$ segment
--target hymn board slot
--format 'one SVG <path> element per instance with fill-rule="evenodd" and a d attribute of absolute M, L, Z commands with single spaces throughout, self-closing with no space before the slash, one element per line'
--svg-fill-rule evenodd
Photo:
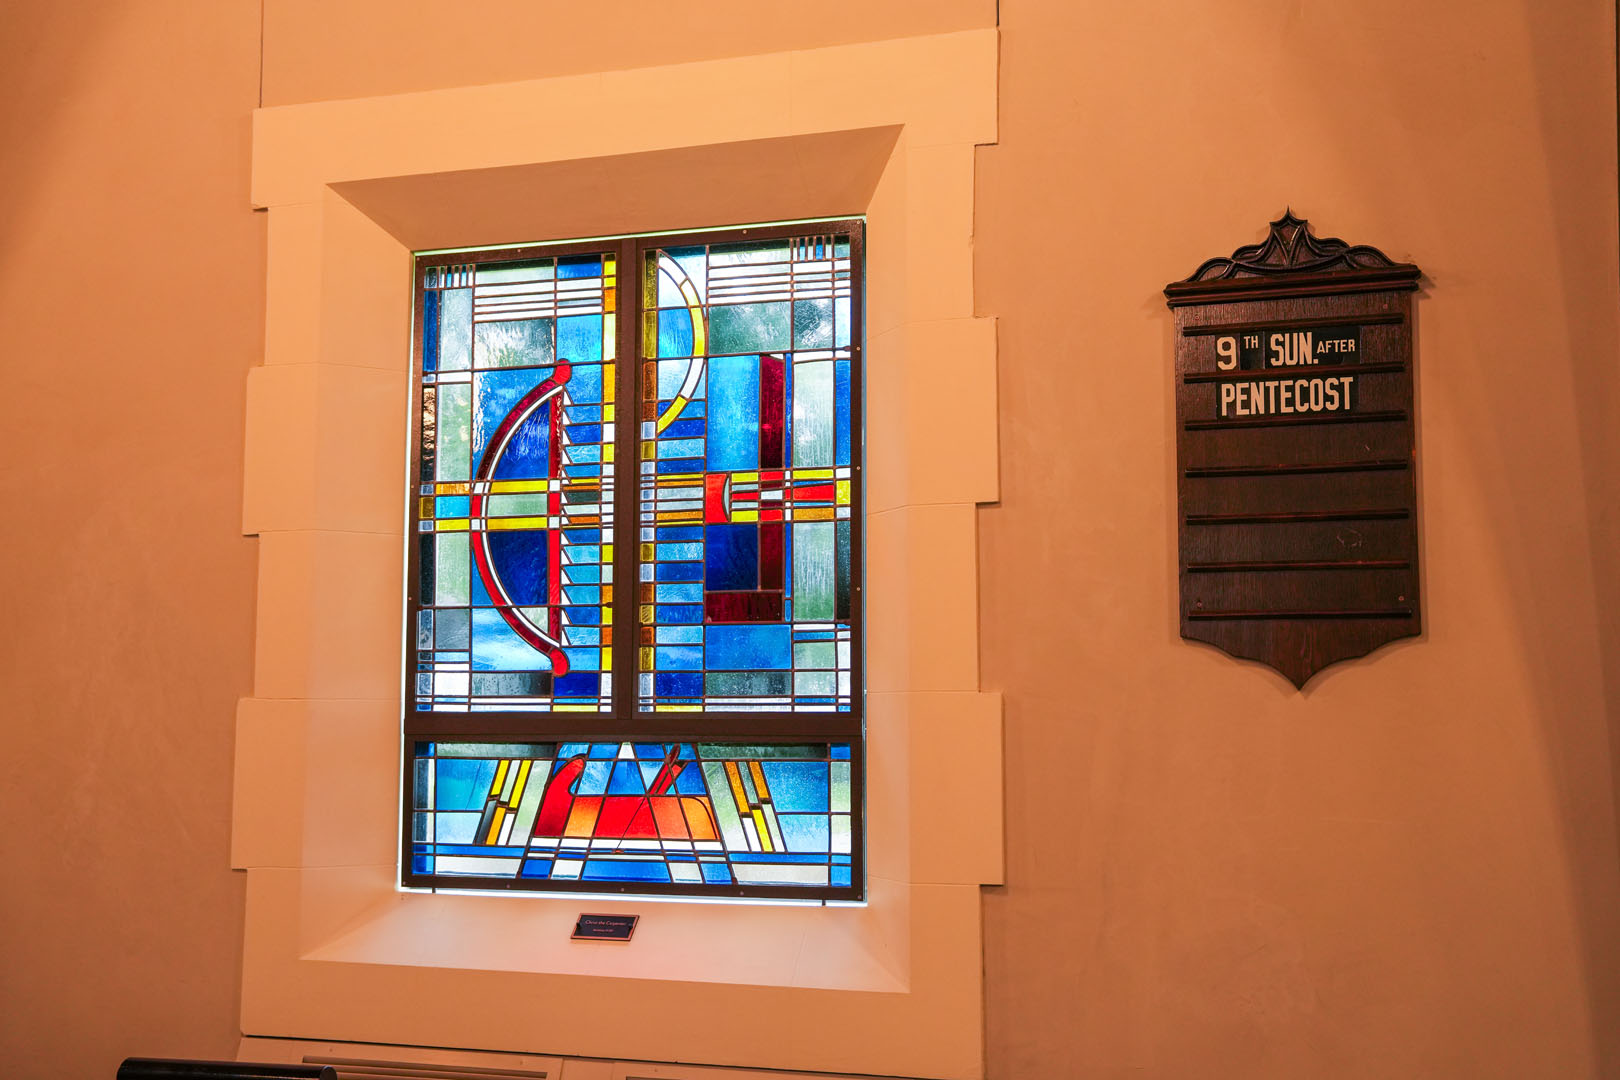
<path fill-rule="evenodd" d="M 1182 635 L 1273 666 L 1300 687 L 1320 668 L 1419 632 L 1410 300 L 1420 274 L 1415 266 L 1394 263 L 1374 249 L 1311 236 L 1307 224 L 1289 214 L 1273 224 L 1266 241 L 1204 264 L 1192 276 L 1165 289 L 1177 322 L 1178 491 Z"/>

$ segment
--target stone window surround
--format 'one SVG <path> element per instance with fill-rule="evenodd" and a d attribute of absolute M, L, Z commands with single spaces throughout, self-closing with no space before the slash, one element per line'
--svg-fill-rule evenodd
<path fill-rule="evenodd" d="M 983 1075 L 980 886 L 1002 880 L 1000 697 L 977 690 L 976 504 L 997 498 L 995 321 L 974 316 L 972 293 L 974 146 L 995 141 L 997 32 L 984 30 L 643 69 L 263 109 L 254 118 L 253 205 L 269 210 L 265 361 L 249 374 L 243 532 L 260 537 L 255 688 L 238 712 L 233 865 L 248 872 L 242 1023 L 247 1034 L 940 1077 Z M 411 259 L 415 250 L 863 214 L 867 220 L 867 808 L 869 901 L 859 907 L 402 892 L 397 886 L 399 731 Z M 630 947 L 567 940 L 581 905 L 645 916 Z"/>

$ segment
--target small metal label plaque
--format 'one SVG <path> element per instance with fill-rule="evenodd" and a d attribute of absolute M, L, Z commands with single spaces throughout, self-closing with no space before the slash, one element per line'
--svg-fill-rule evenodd
<path fill-rule="evenodd" d="M 637 915 L 580 914 L 570 940 L 587 940 L 628 942 L 633 934 L 639 919 Z"/>
<path fill-rule="evenodd" d="M 1176 348 L 1181 635 L 1272 666 L 1300 687 L 1319 669 L 1419 632 L 1411 301 L 1421 275 L 1417 266 L 1393 262 L 1376 249 L 1312 235 L 1306 222 L 1289 214 L 1272 223 L 1267 240 L 1213 260 L 1165 290 L 1177 324 Z"/>

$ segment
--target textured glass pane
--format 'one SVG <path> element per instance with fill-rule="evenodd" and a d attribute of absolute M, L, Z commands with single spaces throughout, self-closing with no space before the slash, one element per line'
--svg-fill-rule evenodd
<path fill-rule="evenodd" d="M 438 406 L 436 428 L 437 452 L 437 479 L 441 481 L 466 480 L 469 476 L 469 452 L 471 404 L 471 387 L 466 383 L 454 384 L 441 384 L 437 389 Z"/>
<path fill-rule="evenodd" d="M 833 397 L 833 363 L 829 360 L 810 360 L 794 364 L 793 438 L 793 465 L 797 467 L 833 465 L 835 411 Z"/>
<path fill-rule="evenodd" d="M 420 712 L 604 711 L 610 708 L 614 407 L 616 264 L 611 255 L 466 264 L 429 278 L 421 309 L 438 314 L 438 370 L 422 370 L 424 464 L 431 441 L 434 467 L 418 498 L 420 531 L 436 542 L 421 549 L 422 578 L 417 602 L 434 607 L 431 634 L 408 681 Z M 434 282 L 473 286 L 435 291 Z"/>
<path fill-rule="evenodd" d="M 649 710 L 848 711 L 852 708 L 853 533 L 856 368 L 849 344 L 853 270 L 847 245 L 833 236 L 685 247 L 651 252 L 642 271 L 649 362 L 641 402 L 640 625 L 645 628 L 637 655 L 638 703 Z"/>
<path fill-rule="evenodd" d="M 774 887 L 838 888 L 852 885 L 848 746 L 599 742 L 565 744 L 423 743 L 414 744 L 412 865 L 417 873 L 449 877 L 489 877 L 545 882 Z"/>
<path fill-rule="evenodd" d="M 472 289 L 454 289 L 442 292 L 439 307 L 441 313 L 438 346 L 438 366 L 443 369 L 465 369 L 470 366 L 472 343 Z"/>
<path fill-rule="evenodd" d="M 825 621 L 833 618 L 834 598 L 834 527 L 832 523 L 796 524 L 793 529 L 793 592 L 796 618 L 806 620 Z"/>
<path fill-rule="evenodd" d="M 785 303 L 716 306 L 710 309 L 711 352 L 715 354 L 747 352 L 779 351 L 790 347 L 789 306 Z"/>
<path fill-rule="evenodd" d="M 528 319 L 530 320 L 483 322 L 478 323 L 475 338 L 475 366 L 482 368 L 533 366 L 553 363 L 555 352 L 553 339 L 554 323 L 552 319 Z"/>

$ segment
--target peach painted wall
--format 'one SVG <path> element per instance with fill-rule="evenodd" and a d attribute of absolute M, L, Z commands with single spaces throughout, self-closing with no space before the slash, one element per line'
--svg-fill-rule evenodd
<path fill-rule="evenodd" d="M 1001 142 L 978 157 L 978 311 L 1000 317 L 1003 503 L 981 513 L 983 688 L 1006 694 L 1008 886 L 986 891 L 988 1070 L 991 1077 L 1620 1077 L 1620 906 L 1612 789 L 1620 649 L 1616 468 L 1620 468 L 1613 6 L 1598 0 L 1484 0 L 1466 5 L 1269 0 L 1222 3 L 1002 0 Z M 17 687 L 0 768 L 7 876 L 0 890 L 0 1052 L 19 1055 L 14 1075 L 106 1076 L 123 1053 L 230 1054 L 236 1029 L 241 886 L 226 869 L 232 712 L 250 685 L 254 546 L 238 532 L 243 375 L 261 352 L 263 239 L 247 205 L 247 113 L 258 98 L 258 5 L 146 2 L 11 5 L 0 25 L 8 50 L 0 269 L 12 433 L 3 547 L 13 605 L 29 625 L 8 635 L 4 672 Z M 1425 637 L 1322 674 L 1302 695 L 1270 673 L 1176 638 L 1170 321 L 1158 289 L 1210 256 L 1251 241 L 1287 203 L 1323 230 L 1419 262 L 1431 277 L 1417 310 Z M 275 104 L 695 59 L 991 25 L 990 0 L 799 5 L 628 5 L 651 21 L 610 43 L 560 7 L 503 0 L 450 27 L 445 4 L 265 0 L 265 102 Z M 104 483 L 136 468 L 142 486 Z"/>
<path fill-rule="evenodd" d="M 350 0 L 337 5 L 323 0 L 265 0 L 264 105 L 279 105 L 634 68 L 941 33 L 994 25 L 997 0 L 817 0 L 813 3 L 762 3 L 758 0 L 620 0 L 611 3 L 484 0 L 472 8 L 458 8 L 436 0 Z"/>
<path fill-rule="evenodd" d="M 236 1047 L 243 883 L 228 867 L 234 703 L 251 688 L 255 543 L 239 535 L 244 373 L 262 351 L 263 227 L 248 205 L 249 115 L 257 94 L 258 10 L 250 3 L 75 3 L 9 3 L 0 17 L 6 60 L 0 79 L 0 355 L 5 371 L 0 555 L 5 583 L 0 758 L 0 1073 L 17 1078 L 108 1078 L 126 1054 L 231 1055 Z"/>
<path fill-rule="evenodd" d="M 1620 429 L 1617 340 L 1614 5 L 1606 0 L 1492 0 L 1468 3 L 1135 0 L 1130 3 L 1003 0 L 1000 145 L 979 151 L 976 306 L 999 317 L 1003 503 L 980 513 L 984 688 L 1006 694 L 1008 879 L 985 899 L 989 1061 L 993 1077 L 1620 1077 L 1620 933 L 1611 747 L 1620 691 L 1616 511 Z M 1416 310 L 1424 637 L 1325 672 L 1299 694 L 1275 673 L 1177 638 L 1172 324 L 1159 289 L 1211 257 L 1258 240 L 1287 204 L 1322 230 L 1420 264 L 1430 277 Z"/>

